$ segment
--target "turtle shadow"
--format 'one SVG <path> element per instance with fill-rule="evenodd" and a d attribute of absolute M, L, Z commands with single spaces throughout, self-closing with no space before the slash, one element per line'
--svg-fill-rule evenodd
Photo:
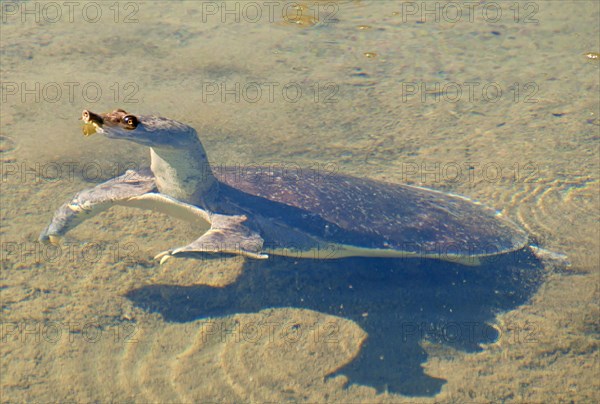
<path fill-rule="evenodd" d="M 432 260 L 406 259 L 380 259 L 358 258 L 335 260 L 295 260 L 288 258 L 274 258 L 267 261 L 247 261 L 243 274 L 232 284 L 225 287 L 158 285 L 147 286 L 127 292 L 127 297 L 137 306 L 160 314 L 168 322 L 187 322 L 210 317 L 214 318 L 241 313 L 255 313 L 263 309 L 289 307 L 308 309 L 352 320 L 369 334 L 357 357 L 330 376 L 342 374 L 348 377 L 348 384 L 368 385 L 382 391 L 412 396 L 435 396 L 447 380 L 427 375 L 422 367 L 429 357 L 421 345 L 425 339 L 466 352 L 482 351 L 481 344 L 495 342 L 499 336 L 498 330 L 490 325 L 498 313 L 516 308 L 528 300 L 543 281 L 543 265 L 527 250 L 492 258 L 480 266 L 472 267 Z"/>

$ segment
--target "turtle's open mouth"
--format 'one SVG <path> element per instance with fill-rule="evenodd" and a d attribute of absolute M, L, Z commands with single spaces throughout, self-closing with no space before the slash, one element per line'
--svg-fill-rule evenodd
<path fill-rule="evenodd" d="M 84 121 L 83 132 L 84 136 L 88 136 L 92 135 L 97 132 L 97 128 L 101 128 L 105 120 L 99 115 L 87 110 L 83 110 L 81 119 Z"/>

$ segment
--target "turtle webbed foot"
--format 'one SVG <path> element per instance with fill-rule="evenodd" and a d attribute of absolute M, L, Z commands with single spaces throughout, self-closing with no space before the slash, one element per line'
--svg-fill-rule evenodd
<path fill-rule="evenodd" d="M 240 255 L 255 259 L 267 259 L 268 255 L 262 252 L 264 241 L 260 235 L 242 224 L 246 220 L 246 216 L 229 216 L 217 214 L 211 214 L 211 229 L 189 245 L 165 251 L 157 255 L 154 259 L 160 259 L 160 264 L 162 264 L 171 257 L 181 253 L 220 253 Z"/>

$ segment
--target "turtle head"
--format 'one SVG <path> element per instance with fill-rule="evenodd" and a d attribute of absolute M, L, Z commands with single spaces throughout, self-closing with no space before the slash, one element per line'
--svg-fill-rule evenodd
<path fill-rule="evenodd" d="M 101 133 L 112 139 L 122 139 L 127 140 L 151 147 L 179 149 L 177 148 L 185 148 L 192 143 L 198 142 L 196 131 L 191 127 L 180 122 L 165 118 L 155 116 L 131 114 L 122 109 L 117 109 L 112 112 L 97 114 L 85 109 L 82 113 L 82 119 L 84 123 L 83 131 L 86 136 L 96 133 Z"/>

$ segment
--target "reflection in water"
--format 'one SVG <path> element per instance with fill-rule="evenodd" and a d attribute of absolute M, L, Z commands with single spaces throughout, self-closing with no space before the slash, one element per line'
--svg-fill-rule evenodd
<path fill-rule="evenodd" d="M 207 317 L 221 317 L 238 313 L 254 313 L 264 309 L 288 307 L 303 308 L 350 319 L 362 327 L 369 335 L 358 356 L 350 363 L 334 372 L 348 376 L 350 383 L 372 386 L 378 390 L 415 396 L 432 396 L 440 392 L 445 380 L 425 375 L 422 365 L 427 359 L 427 353 L 419 344 L 425 339 L 467 352 L 481 351 L 481 344 L 493 342 L 498 338 L 498 332 L 490 324 L 499 312 L 513 309 L 527 301 L 543 280 L 543 266 L 526 249 L 516 253 L 495 257 L 477 267 L 469 267 L 431 260 L 357 258 L 327 261 L 306 260 L 296 261 L 286 258 L 273 258 L 267 262 L 247 261 L 245 270 L 235 283 L 222 288 L 203 286 L 182 287 L 171 285 L 152 285 L 130 291 L 127 296 L 136 305 L 150 311 L 161 313 L 167 322 L 188 322 Z"/>

